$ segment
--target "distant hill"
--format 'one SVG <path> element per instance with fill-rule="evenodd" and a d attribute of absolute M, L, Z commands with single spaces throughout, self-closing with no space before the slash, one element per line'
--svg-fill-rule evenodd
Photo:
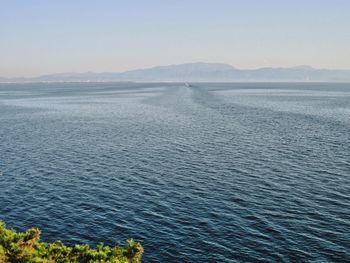
<path fill-rule="evenodd" d="M 13 79 L 0 78 L 0 82 L 82 82 L 89 81 L 93 82 L 122 81 L 134 81 L 165 82 L 169 81 L 176 82 L 269 82 L 287 81 L 298 82 L 308 81 L 333 82 L 346 82 L 350 81 L 350 70 L 339 70 L 317 69 L 307 66 L 301 66 L 285 68 L 276 68 L 238 69 L 228 64 L 216 63 L 203 63 L 191 63 L 175 65 L 159 66 L 150 68 L 133 70 L 122 72 L 114 72 L 96 73 L 92 72 L 78 73 L 64 73 L 45 75 L 34 78 L 11 78 Z"/>

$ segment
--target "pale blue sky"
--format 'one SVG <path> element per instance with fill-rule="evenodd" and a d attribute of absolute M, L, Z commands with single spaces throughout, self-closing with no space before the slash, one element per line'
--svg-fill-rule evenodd
<path fill-rule="evenodd" d="M 322 68 L 350 68 L 350 0 L 344 0 L 137 0 L 0 0 L 0 76 L 34 76 L 42 74 L 62 72 L 105 71 L 120 71 L 157 65 L 202 61 L 228 63 L 239 68 L 253 68 L 269 66 L 292 66 L 304 64 Z"/>

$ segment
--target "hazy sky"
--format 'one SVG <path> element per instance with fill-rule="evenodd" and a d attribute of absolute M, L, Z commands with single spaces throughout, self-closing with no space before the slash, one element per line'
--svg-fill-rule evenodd
<path fill-rule="evenodd" d="M 0 0 L 0 76 L 6 77 L 17 76 L 32 76 L 50 73 L 78 71 L 121 71 L 158 65 L 201 61 L 228 63 L 239 68 L 254 68 L 268 66 L 292 66 L 304 64 L 324 68 L 350 68 L 350 0 L 344 0 L 137 0 Z"/>

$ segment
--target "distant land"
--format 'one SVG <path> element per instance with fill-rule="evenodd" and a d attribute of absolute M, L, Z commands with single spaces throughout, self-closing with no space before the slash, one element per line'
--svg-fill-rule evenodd
<path fill-rule="evenodd" d="M 112 72 L 96 73 L 92 72 L 78 73 L 62 73 L 46 75 L 30 78 L 0 78 L 0 82 L 107 82 L 120 81 L 149 82 L 290 82 L 350 82 L 350 70 L 342 70 L 316 69 L 309 66 L 300 66 L 284 68 L 275 68 L 269 67 L 254 69 L 238 69 L 228 64 L 218 63 L 205 63 L 199 62 L 197 63 L 192 63 L 154 67 L 150 68 L 133 70 L 122 72 Z"/>

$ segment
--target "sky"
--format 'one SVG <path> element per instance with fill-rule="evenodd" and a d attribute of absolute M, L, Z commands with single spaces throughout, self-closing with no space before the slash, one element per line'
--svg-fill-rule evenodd
<path fill-rule="evenodd" d="M 350 0 L 146 0 L 0 0 L 0 77 L 28 77 L 61 72 L 112 72 L 163 65 L 197 62 L 211 62 L 228 63 L 238 68 L 247 69 L 263 67 L 285 67 L 301 65 L 310 65 L 317 68 L 342 69 L 350 69 Z"/>

